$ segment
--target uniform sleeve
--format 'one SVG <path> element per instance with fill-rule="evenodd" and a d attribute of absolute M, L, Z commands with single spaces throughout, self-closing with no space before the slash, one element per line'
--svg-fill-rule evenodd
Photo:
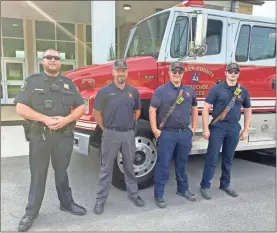
<path fill-rule="evenodd" d="M 136 88 L 135 91 L 136 89 L 135 94 L 135 104 L 134 109 L 136 110 L 140 110 L 142 106 L 141 105 L 141 101 L 139 92 Z"/>
<path fill-rule="evenodd" d="M 216 99 L 217 93 L 215 87 L 212 87 L 209 92 L 205 100 L 205 102 L 207 102 L 209 104 L 214 104 L 214 103 Z"/>
<path fill-rule="evenodd" d="M 94 109 L 98 110 L 99 111 L 103 111 L 105 106 L 104 107 L 105 103 L 105 96 L 103 90 L 100 89 L 97 93 L 94 101 Z"/>
<path fill-rule="evenodd" d="M 74 100 L 73 105 L 75 108 L 79 106 L 84 104 L 84 101 L 75 83 L 73 81 L 71 86 L 74 94 Z"/>
<path fill-rule="evenodd" d="M 251 106 L 250 96 L 248 91 L 246 89 L 245 91 L 245 95 L 242 105 L 244 108 L 250 108 Z"/>
<path fill-rule="evenodd" d="M 151 100 L 150 105 L 151 107 L 158 108 L 161 106 L 161 101 L 160 92 L 158 88 L 154 93 Z"/>
<path fill-rule="evenodd" d="M 32 107 L 31 97 L 32 95 L 32 85 L 30 79 L 27 78 L 23 83 L 17 95 L 14 100 L 14 102 L 15 104 L 19 103 L 24 104 L 30 107 Z"/>
<path fill-rule="evenodd" d="M 192 89 L 192 106 L 194 107 L 198 105 L 196 97 L 195 91 L 196 90 Z"/>

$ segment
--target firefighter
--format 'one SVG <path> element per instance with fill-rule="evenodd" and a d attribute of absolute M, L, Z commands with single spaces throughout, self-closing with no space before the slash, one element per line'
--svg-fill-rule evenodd
<path fill-rule="evenodd" d="M 96 95 L 94 103 L 94 109 L 95 119 L 103 131 L 101 147 L 101 167 L 99 177 L 99 185 L 94 211 L 97 214 L 101 214 L 104 210 L 104 206 L 107 200 L 111 186 L 114 163 L 120 151 L 123 157 L 123 164 L 126 187 L 129 199 L 137 206 L 141 207 L 145 204 L 143 199 L 138 194 L 138 187 L 133 168 L 133 164 L 135 156 L 135 136 L 134 129 L 136 121 L 140 115 L 141 103 L 138 90 L 126 83 L 128 72 L 127 61 L 119 59 L 114 61 L 112 73 L 114 77 L 113 82 L 101 88 Z"/>
<path fill-rule="evenodd" d="M 150 116 L 150 122 L 152 130 L 157 140 L 157 161 L 154 176 L 154 196 L 156 205 L 160 208 L 166 208 L 166 202 L 164 199 L 164 189 L 167 182 L 168 182 L 171 162 L 173 157 L 175 161 L 175 171 L 177 183 L 177 190 L 176 194 L 186 198 L 191 201 L 195 201 L 197 196 L 189 191 L 189 187 L 186 168 L 188 160 L 188 156 L 192 147 L 192 138 L 197 127 L 198 111 L 196 96 L 194 89 L 182 83 L 184 71 L 183 64 L 179 62 L 173 62 L 171 64 L 169 73 L 170 81 L 156 89 L 151 101 L 149 110 Z M 189 126 L 192 120 L 192 130 Z"/>
<path fill-rule="evenodd" d="M 210 187 L 217 163 L 219 153 L 222 145 L 222 163 L 221 168 L 222 172 L 220 180 L 220 184 L 219 188 L 224 191 L 229 195 L 236 198 L 239 194 L 230 186 L 231 174 L 231 167 L 233 158 L 239 139 L 243 140 L 248 137 L 248 130 L 250 125 L 251 115 L 251 108 L 250 97 L 247 89 L 239 84 L 238 80 L 240 73 L 240 67 L 237 63 L 232 63 L 227 65 L 225 73 L 227 80 L 211 88 L 205 101 L 202 115 L 203 119 L 203 137 L 209 141 L 206 155 L 205 156 L 205 161 L 200 191 L 204 199 L 211 199 Z M 241 107 L 244 107 L 244 128 L 241 132 L 242 127 L 239 123 L 241 116 Z M 208 118 L 211 107 L 213 108 L 212 111 L 213 120 L 208 125 Z"/>
<path fill-rule="evenodd" d="M 32 225 L 34 220 L 38 215 L 44 195 L 50 156 L 53 168 L 55 172 L 55 182 L 60 204 L 60 210 L 64 211 L 68 211 L 76 215 L 85 215 L 86 209 L 78 205 L 74 202 L 69 184 L 67 172 L 73 148 L 73 136 L 74 122 L 85 113 L 85 108 L 83 100 L 74 83 L 70 80 L 60 75 L 59 72 L 61 65 L 59 53 L 55 50 L 50 49 L 44 52 L 42 63 L 44 68 L 44 72 L 33 74 L 27 77 L 14 101 L 16 104 L 16 111 L 24 118 L 31 121 L 30 126 L 26 131 L 30 149 L 29 160 L 31 175 L 31 183 L 29 193 L 28 203 L 26 207 L 26 213 L 21 220 L 18 227 L 18 231 L 23 232 L 28 230 Z M 76 107 L 72 112 L 71 107 Z"/>

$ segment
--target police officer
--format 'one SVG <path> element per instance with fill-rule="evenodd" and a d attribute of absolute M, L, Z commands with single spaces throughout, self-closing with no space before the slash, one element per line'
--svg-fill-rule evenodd
<path fill-rule="evenodd" d="M 251 107 L 249 94 L 246 88 L 240 85 L 238 82 L 240 71 L 240 67 L 237 63 L 232 63 L 227 65 L 225 73 L 226 77 L 226 81 L 216 85 L 210 89 L 205 101 L 202 115 L 203 119 L 203 135 L 205 139 L 209 140 L 205 161 L 200 191 L 203 198 L 211 200 L 210 183 L 214 175 L 215 170 L 219 153 L 222 145 L 222 163 L 221 167 L 222 173 L 220 180 L 220 184 L 219 188 L 231 196 L 236 197 L 238 196 L 237 192 L 231 187 L 230 182 L 232 160 L 240 137 L 243 140 L 247 138 L 251 117 Z M 244 109 L 244 128 L 240 134 L 241 126 L 239 122 L 241 115 L 241 109 L 242 105 Z M 208 122 L 208 118 L 211 107 L 213 107 L 212 113 L 213 119 L 209 125 Z"/>
<path fill-rule="evenodd" d="M 170 81 L 156 89 L 151 101 L 149 110 L 150 114 L 150 121 L 152 130 L 157 140 L 157 161 L 154 176 L 154 192 L 155 202 L 158 207 L 162 208 L 166 208 L 166 203 L 163 197 L 166 183 L 168 182 L 171 162 L 173 157 L 175 161 L 175 171 L 177 183 L 177 190 L 176 194 L 186 198 L 191 201 L 195 201 L 196 199 L 195 195 L 190 192 L 186 171 L 186 167 L 188 160 L 188 156 L 192 147 L 192 138 L 197 127 L 198 113 L 197 101 L 194 89 L 182 83 L 184 71 L 183 65 L 180 61 L 171 63 L 169 74 Z M 192 120 L 192 130 L 189 126 Z"/>
<path fill-rule="evenodd" d="M 69 184 L 67 172 L 73 148 L 73 130 L 75 121 L 84 114 L 85 110 L 84 103 L 74 83 L 70 80 L 60 75 L 59 72 L 61 65 L 59 53 L 51 48 L 44 52 L 42 63 L 44 68 L 44 72 L 33 74 L 27 77 L 18 94 L 15 99 L 16 106 L 16 110 L 22 117 L 31 121 L 30 131 L 28 137 L 30 141 L 29 144 L 29 161 L 31 173 L 31 183 L 29 193 L 28 203 L 26 207 L 26 213 L 21 220 L 19 224 L 18 231 L 27 231 L 32 225 L 39 212 L 44 195 L 48 168 L 51 154 L 51 160 L 53 168 L 55 172 L 55 182 L 60 204 L 60 210 L 64 211 L 68 211 L 76 215 L 85 215 L 86 209 L 74 203 L 71 190 Z M 71 107 L 76 108 L 71 112 Z"/>
<path fill-rule="evenodd" d="M 107 199 L 111 185 L 114 162 L 120 151 L 123 157 L 123 164 L 126 187 L 130 199 L 136 206 L 144 206 L 144 201 L 138 194 L 138 187 L 135 175 L 133 169 L 133 162 L 135 155 L 135 137 L 134 128 L 135 122 L 140 115 L 141 103 L 138 90 L 126 83 L 128 72 L 127 62 L 123 59 L 119 59 L 114 61 L 113 69 L 112 72 L 114 79 L 112 83 L 106 85 L 99 90 L 95 98 L 94 107 L 95 118 L 99 126 L 103 129 L 101 149 L 101 168 L 99 178 L 99 185 L 94 211 L 97 214 L 101 214 L 104 210 L 104 205 Z"/>

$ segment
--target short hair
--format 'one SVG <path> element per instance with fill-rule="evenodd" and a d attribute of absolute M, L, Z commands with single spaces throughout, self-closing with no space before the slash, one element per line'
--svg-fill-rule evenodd
<path fill-rule="evenodd" d="M 58 53 L 60 55 L 58 51 L 56 49 L 50 48 L 51 49 L 46 49 L 48 50 L 44 51 L 43 56 L 44 57 L 47 52 L 50 51 L 54 51 Z"/>

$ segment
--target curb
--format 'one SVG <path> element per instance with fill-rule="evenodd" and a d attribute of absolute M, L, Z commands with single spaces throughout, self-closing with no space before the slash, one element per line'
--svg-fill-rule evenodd
<path fill-rule="evenodd" d="M 25 120 L 15 120 L 13 121 L 1 121 L 1 126 L 12 126 L 23 125 L 24 121 Z"/>

